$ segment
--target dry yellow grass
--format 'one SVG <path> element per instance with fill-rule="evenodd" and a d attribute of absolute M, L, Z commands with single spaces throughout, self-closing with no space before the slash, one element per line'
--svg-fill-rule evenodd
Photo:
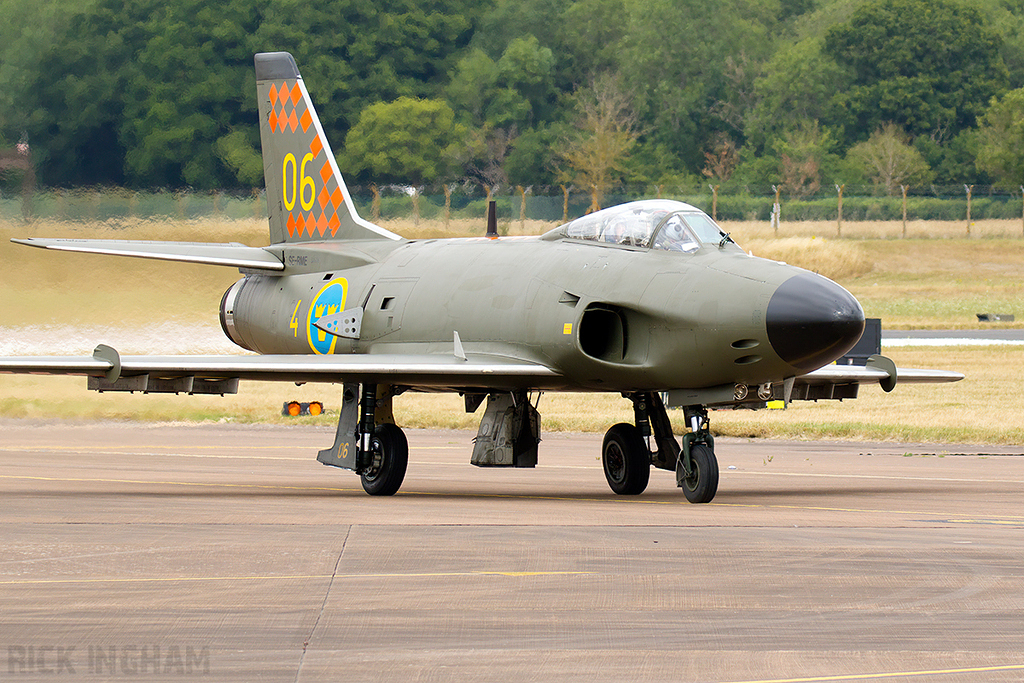
<path fill-rule="evenodd" d="M 744 249 L 757 256 L 783 262 L 816 272 L 837 281 L 844 281 L 864 275 L 873 269 L 874 262 L 859 243 L 850 241 L 825 239 L 814 237 L 786 237 L 777 239 L 753 238 L 741 243 Z"/>
<path fill-rule="evenodd" d="M 745 221 L 721 221 L 722 227 L 733 234 L 739 240 L 758 238 L 771 239 L 785 237 L 817 237 L 868 240 L 898 240 L 904 237 L 903 221 L 844 221 L 840 229 L 836 221 L 789 221 L 783 220 L 776 234 L 768 221 L 749 222 Z M 966 221 L 907 221 L 905 237 L 909 239 L 963 239 L 1024 238 L 1024 222 L 1020 219 L 987 219 L 971 222 L 969 234 Z"/>
<path fill-rule="evenodd" d="M 110 223 L 72 223 L 38 222 L 29 224 L 0 222 L 0 263 L 4 264 L 0 284 L 0 326 L 35 324 L 127 324 L 140 327 L 160 320 L 197 321 L 214 320 L 221 295 L 240 276 L 237 270 L 219 267 L 50 251 L 12 244 L 10 238 L 39 237 L 191 241 L 202 242 L 239 242 L 259 246 L 269 243 L 265 221 L 211 221 L 137 221 Z"/>

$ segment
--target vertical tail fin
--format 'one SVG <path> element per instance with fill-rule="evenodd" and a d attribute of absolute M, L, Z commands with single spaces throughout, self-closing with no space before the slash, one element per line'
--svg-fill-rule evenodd
<path fill-rule="evenodd" d="M 271 243 L 353 239 L 402 239 L 393 233 L 359 218 L 293 57 L 287 52 L 255 54 L 255 63 L 262 149 L 269 218 Z"/>

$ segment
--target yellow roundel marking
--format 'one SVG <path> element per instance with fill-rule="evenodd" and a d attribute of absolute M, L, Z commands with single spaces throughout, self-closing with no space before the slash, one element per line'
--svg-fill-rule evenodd
<path fill-rule="evenodd" d="M 572 330 L 573 324 L 569 322 L 563 324 L 563 334 L 566 335 L 570 335 L 572 334 Z"/>
<path fill-rule="evenodd" d="M 348 285 L 346 278 L 337 278 L 323 285 L 312 301 L 308 309 L 306 330 L 308 342 L 313 352 L 319 355 L 326 355 L 334 353 L 338 337 L 323 331 L 314 326 L 314 323 L 324 316 L 337 314 L 345 310 Z"/>

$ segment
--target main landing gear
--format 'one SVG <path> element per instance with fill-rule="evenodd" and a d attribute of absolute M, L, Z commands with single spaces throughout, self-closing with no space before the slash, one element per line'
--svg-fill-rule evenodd
<path fill-rule="evenodd" d="M 707 410 L 701 406 L 685 407 L 685 416 L 692 431 L 682 437 L 682 448 L 676 441 L 663 403 L 659 394 L 651 392 L 626 394 L 633 404 L 636 424 L 620 423 L 610 428 L 604 437 L 602 459 L 605 475 L 609 485 L 614 492 L 621 495 L 638 495 L 644 491 L 649 481 L 651 466 L 676 472 L 677 483 L 690 503 L 707 503 L 713 499 L 717 491 L 719 475 L 718 464 L 714 452 L 714 442 L 709 430 Z M 647 439 L 653 435 L 656 450 L 649 450 Z"/>
<path fill-rule="evenodd" d="M 395 424 L 392 412 L 392 387 L 387 385 L 367 384 L 361 385 L 346 383 L 343 388 L 343 399 L 335 441 L 331 448 L 320 451 L 317 459 L 324 464 L 353 470 L 360 475 L 363 488 L 369 495 L 386 496 L 395 494 L 403 482 L 408 463 L 408 443 L 403 431 Z"/>

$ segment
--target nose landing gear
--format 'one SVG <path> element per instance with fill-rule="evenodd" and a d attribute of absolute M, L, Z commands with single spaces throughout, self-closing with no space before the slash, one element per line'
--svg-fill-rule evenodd
<path fill-rule="evenodd" d="M 718 463 L 714 451 L 714 441 L 709 429 L 707 410 L 702 407 L 688 407 L 685 412 L 693 430 L 682 438 L 683 446 L 676 462 L 677 483 L 683 490 L 688 501 L 692 503 L 707 503 L 713 499 L 717 491 L 719 475 Z"/>
<path fill-rule="evenodd" d="M 620 495 L 639 495 L 648 485 L 651 466 L 676 472 L 677 483 L 690 503 L 706 503 L 711 501 L 717 492 L 719 471 L 714 449 L 714 441 L 709 429 L 707 410 L 702 406 L 690 406 L 685 409 L 685 416 L 692 430 L 683 436 L 681 449 L 672 432 L 672 427 L 660 395 L 650 392 L 625 394 L 633 403 L 636 424 L 620 423 L 610 428 L 605 436 L 602 449 L 602 461 L 606 479 L 613 492 Z M 652 452 L 648 445 L 652 435 L 657 449 Z"/>

